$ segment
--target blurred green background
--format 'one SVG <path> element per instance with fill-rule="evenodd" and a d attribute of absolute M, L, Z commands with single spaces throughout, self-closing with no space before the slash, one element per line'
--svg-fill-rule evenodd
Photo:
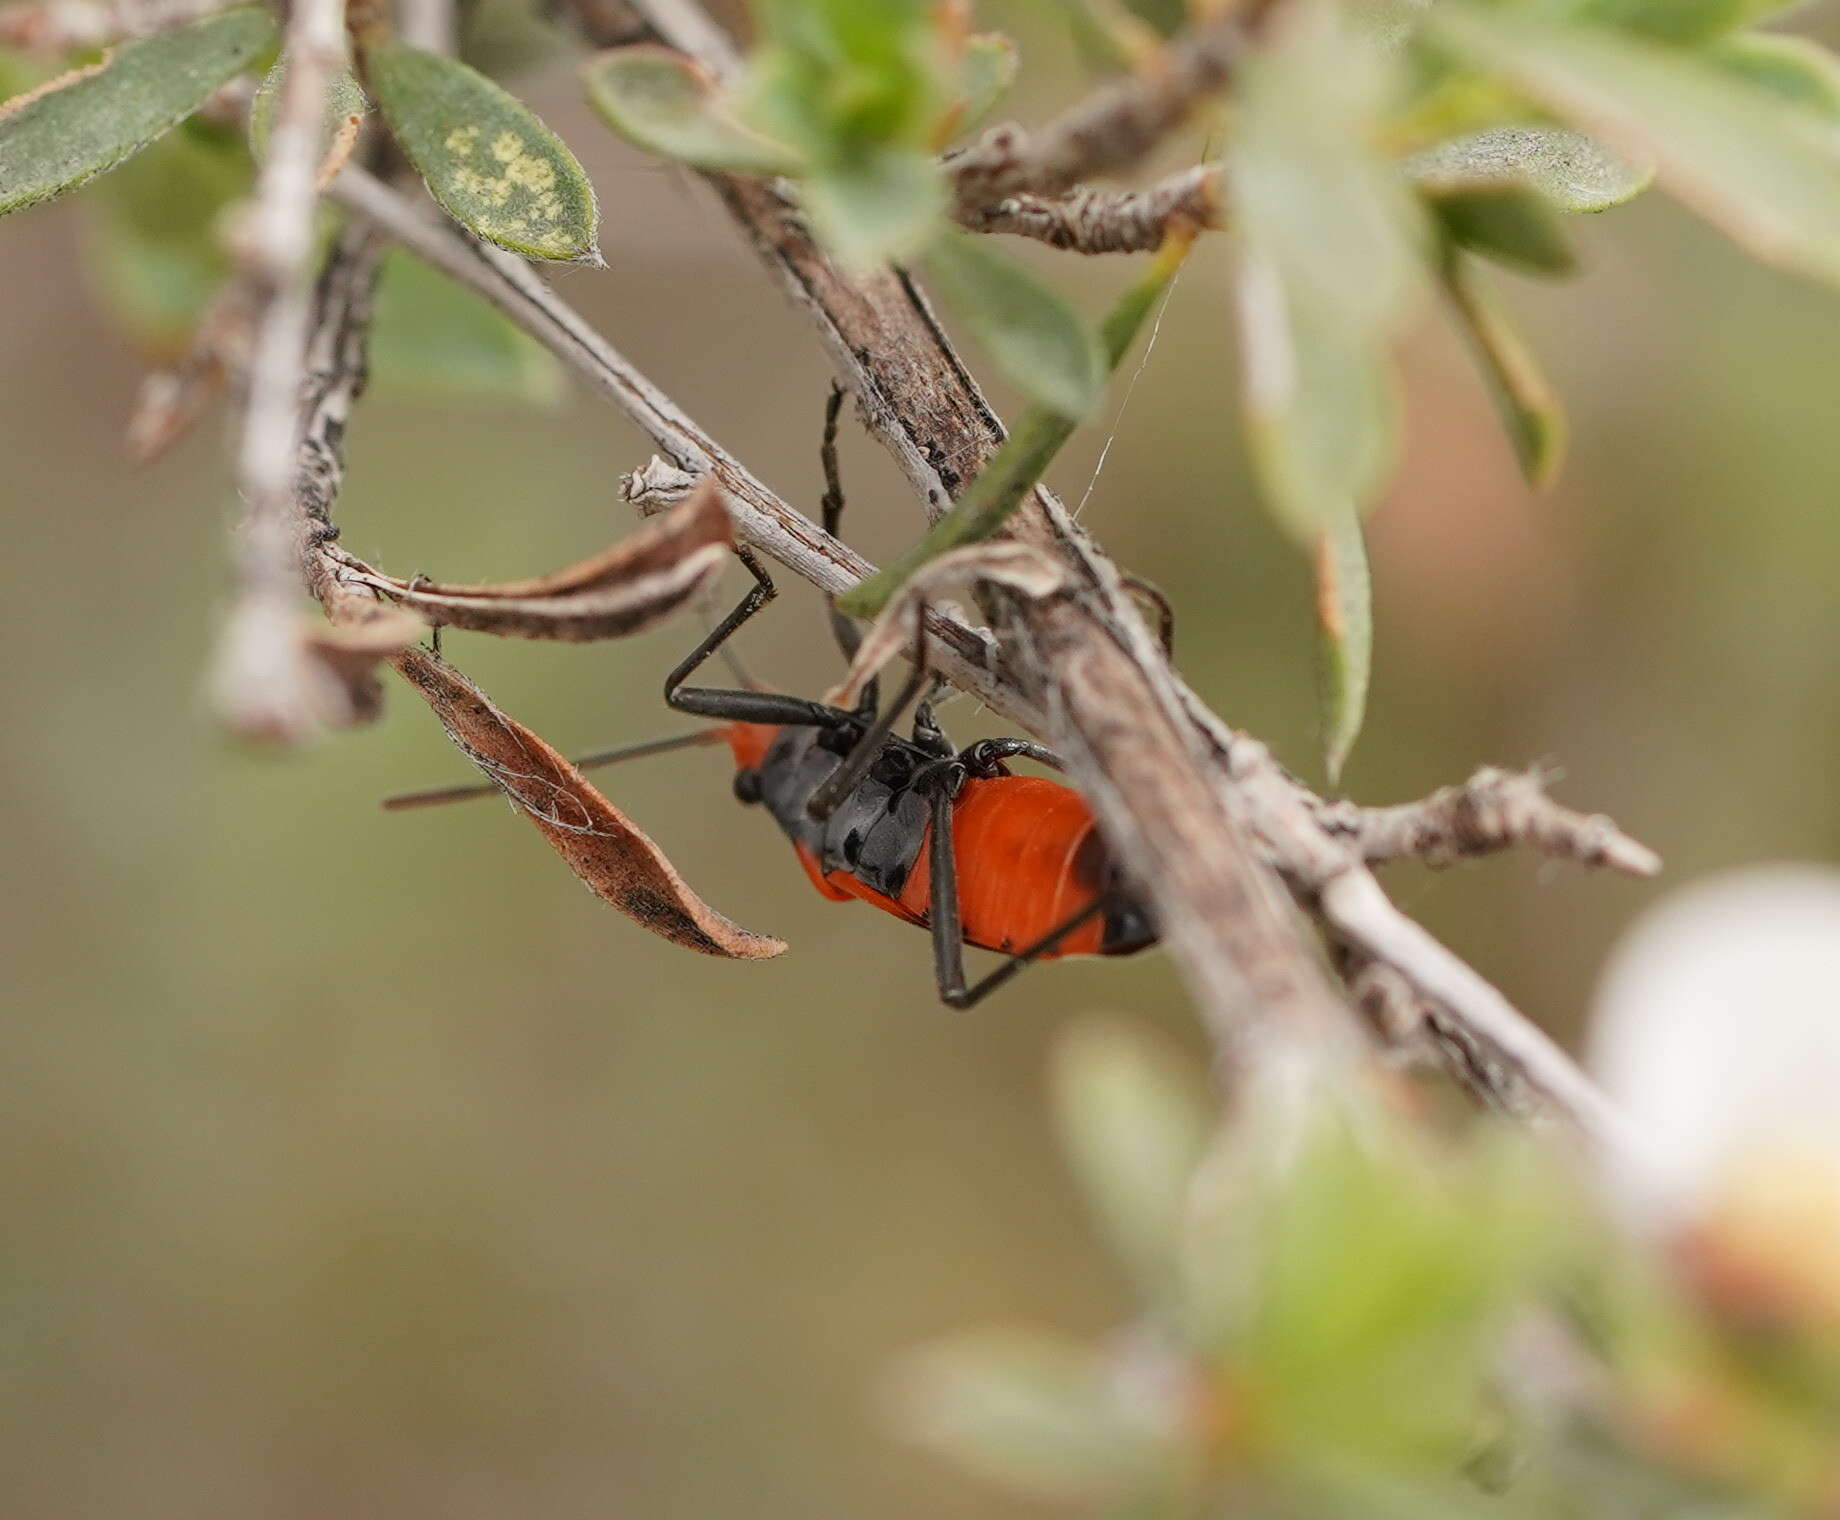
<path fill-rule="evenodd" d="M 227 588 L 228 463 L 216 424 L 150 471 L 128 468 L 118 438 L 145 361 L 91 306 L 83 198 L 0 226 L 0 510 L 9 556 L 0 770 L 0 955 L 7 995 L 0 1119 L 0 1459 L 9 1517 L 166 1517 L 993 1516 L 1022 1512 L 898 1444 L 876 1400 L 891 1358 L 939 1331 L 1006 1316 L 1101 1328 L 1122 1302 L 1058 1165 L 1044 1107 L 1045 1050 L 1071 1015 L 1107 1007 L 1189 1034 L 1179 983 L 1162 955 L 1046 967 L 971 1016 L 936 1006 L 924 937 L 886 917 L 820 900 L 766 820 L 731 803 L 722 756 L 704 751 L 625 767 L 604 783 L 719 908 L 794 947 L 775 963 L 721 964 L 674 949 L 600 907 L 501 804 L 384 817 L 379 796 L 464 775 L 426 710 L 398 690 L 381 725 L 284 760 L 233 752 L 211 731 L 199 691 Z M 1410 344 L 1410 453 L 1374 528 L 1380 650 L 1373 711 L 1347 785 L 1363 801 L 1401 800 L 1493 763 L 1559 765 L 1564 799 L 1609 812 L 1668 857 L 1668 885 L 1729 861 L 1839 855 L 1840 452 L 1833 415 L 1840 300 L 1758 269 L 1658 200 L 1582 227 L 1590 273 L 1574 285 L 1509 289 L 1576 418 L 1574 459 L 1551 496 L 1524 492 L 1464 354 L 1433 319 Z M 1181 668 L 1224 714 L 1315 775 L 1306 575 L 1253 505 L 1236 436 L 1222 245 L 1185 271 L 1123 413 L 1082 519 L 1179 608 Z M 790 499 L 813 504 L 825 367 L 816 345 L 698 187 L 609 141 L 552 66 L 524 91 L 580 152 L 600 190 L 609 272 L 563 272 L 560 287 L 684 405 Z M 395 570 L 474 580 L 542 573 L 630 530 L 617 479 L 650 451 L 606 405 L 574 393 L 548 413 L 377 396 L 356 417 L 343 523 L 355 551 Z M 1653 890 L 1518 859 L 1390 880 L 1403 902 L 1556 1031 L 1574 1032 L 1604 948 Z M 515 714 L 567 749 L 674 731 L 656 689 L 693 630 L 684 622 L 632 643 L 571 649 L 452 636 L 449 653 Z M 769 680 L 814 693 L 836 674 L 814 594 L 794 584 L 746 645 Z M 878 557 L 916 533 L 916 511 L 871 445 L 850 437 L 851 536 Z M 1066 98 L 1082 78 L 1044 5 L 980 7 L 1025 42 L 1024 116 Z M 1069 451 L 1055 482 L 1081 500 L 1113 416 Z M 1043 260 L 1098 307 L 1121 271 Z M 1840 41 L 1831 5 L 1802 16 Z"/>

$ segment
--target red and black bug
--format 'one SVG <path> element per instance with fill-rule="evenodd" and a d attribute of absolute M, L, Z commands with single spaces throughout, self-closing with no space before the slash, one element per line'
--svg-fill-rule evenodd
<path fill-rule="evenodd" d="M 1055 754 L 1026 738 L 985 739 L 959 750 L 944 737 L 923 694 L 929 681 L 923 647 L 899 696 L 882 706 L 873 680 L 854 709 L 756 689 L 691 686 L 688 679 L 776 594 L 771 578 L 750 552 L 737 550 L 755 585 L 665 679 L 663 697 L 674 710 L 720 722 L 721 728 L 588 757 L 577 764 L 596 764 L 724 738 L 736 759 L 734 790 L 741 802 L 762 805 L 790 840 L 815 888 L 834 901 L 860 900 L 931 932 L 939 996 L 954 1007 L 970 1007 L 1029 963 L 1074 954 L 1124 955 L 1155 943 L 1156 932 L 1144 904 L 1117 875 L 1086 799 L 1071 787 L 1044 777 L 1014 774 L 1005 762 L 1019 756 L 1060 768 Z M 826 416 L 824 527 L 835 535 L 843 507 L 834 464 L 838 398 L 834 394 Z M 963 953 L 967 945 L 1003 953 L 1008 959 L 975 984 L 967 984 Z M 859 637 L 851 621 L 832 610 L 831 625 L 846 659 L 854 657 Z M 910 704 L 915 712 L 908 737 L 893 730 Z M 482 788 L 461 788 L 404 802 L 474 794 Z"/>

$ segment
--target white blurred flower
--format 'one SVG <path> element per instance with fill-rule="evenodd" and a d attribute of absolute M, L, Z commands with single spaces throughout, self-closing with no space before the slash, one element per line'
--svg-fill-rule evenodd
<path fill-rule="evenodd" d="M 1840 869 L 1784 865 L 1720 873 L 1664 900 L 1640 920 L 1616 950 L 1600 987 L 1588 1051 L 1589 1066 L 1630 1119 L 1644 1150 L 1620 1181 L 1649 1224 L 1685 1250 L 1684 1262 L 1700 1286 L 1736 1307 L 1812 1316 L 1840 1328 Z"/>

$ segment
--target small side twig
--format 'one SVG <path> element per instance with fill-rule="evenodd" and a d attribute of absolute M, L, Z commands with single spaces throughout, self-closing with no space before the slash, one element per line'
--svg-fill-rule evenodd
<path fill-rule="evenodd" d="M 1657 874 L 1661 858 L 1603 815 L 1584 815 L 1556 803 L 1547 795 L 1544 778 L 1537 772 L 1515 772 L 1486 766 L 1464 783 L 1445 788 L 1417 802 L 1387 807 L 1362 807 L 1346 802 L 1320 804 L 1319 815 L 1327 830 L 1352 842 L 1370 865 L 1410 858 L 1438 868 L 1524 844 L 1552 857 L 1641 877 Z"/>
<path fill-rule="evenodd" d="M 971 231 L 1025 236 L 1065 251 L 1088 255 L 1154 251 L 1162 247 L 1173 228 L 1217 228 L 1223 224 L 1219 169 L 1209 164 L 1179 172 L 1144 190 L 1116 192 L 1083 187 L 1058 198 L 1022 193 L 995 202 L 958 208 L 957 220 Z"/>
<path fill-rule="evenodd" d="M 1230 7 L 1175 39 L 1146 68 L 1097 92 L 1050 123 L 1031 132 L 1009 123 L 992 128 L 945 160 L 953 191 L 954 215 L 961 219 L 1015 195 L 1059 196 L 1090 179 L 1132 168 L 1168 137 L 1204 101 L 1221 92 L 1230 80 L 1249 31 L 1271 0 Z"/>

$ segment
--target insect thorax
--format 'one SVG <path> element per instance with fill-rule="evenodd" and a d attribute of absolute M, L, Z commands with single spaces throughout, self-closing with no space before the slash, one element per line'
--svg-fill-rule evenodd
<path fill-rule="evenodd" d="M 875 767 L 844 797 L 827 820 L 812 819 L 807 806 L 815 790 L 844 762 L 842 757 L 823 747 L 819 730 L 800 727 L 783 730 L 761 762 L 758 772 L 760 798 L 785 833 L 817 860 L 822 871 L 844 870 L 883 895 L 897 897 L 924 844 L 929 813 L 928 800 L 911 786 L 894 787 L 876 778 Z"/>

